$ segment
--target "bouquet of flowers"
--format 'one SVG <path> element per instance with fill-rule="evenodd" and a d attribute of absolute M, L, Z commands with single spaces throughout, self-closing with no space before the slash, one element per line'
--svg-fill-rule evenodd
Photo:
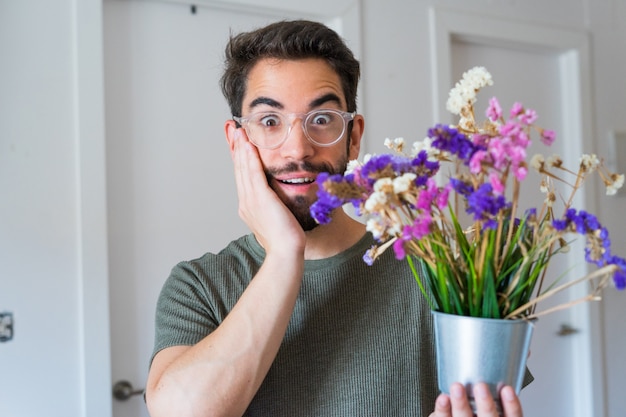
<path fill-rule="evenodd" d="M 626 288 L 626 260 L 612 253 L 608 232 L 593 214 L 572 207 L 574 195 L 590 174 L 597 173 L 606 186 L 608 195 L 614 194 L 623 184 L 625 176 L 609 172 L 597 155 L 582 155 L 577 171 L 568 170 L 559 156 L 535 155 L 527 161 L 527 152 L 533 133 L 548 147 L 555 139 L 555 132 L 536 125 L 537 113 L 519 103 L 514 103 L 506 119 L 497 98 L 490 99 L 484 122 L 475 119 L 474 106 L 479 90 L 493 83 L 491 76 L 484 67 L 476 67 L 466 72 L 450 93 L 446 109 L 459 116 L 459 124 L 452 126 L 439 124 L 430 129 L 425 140 L 415 143 L 409 152 L 405 152 L 404 139 L 386 140 L 385 145 L 395 153 L 365 156 L 364 161 L 351 161 L 345 174 L 320 173 L 318 177 L 318 199 L 311 208 L 312 216 L 321 224 L 331 221 L 331 212 L 349 202 L 355 207 L 358 215 L 367 217 L 367 228 L 379 243 L 364 254 L 364 261 L 371 265 L 383 251 L 392 247 L 398 259 L 406 259 L 420 288 L 433 310 L 458 315 L 492 318 L 530 318 L 584 301 L 599 299 L 602 290 L 612 282 L 620 290 Z M 598 267 L 593 272 L 575 280 L 563 282 L 546 282 L 546 270 L 553 256 L 568 249 L 567 237 L 571 234 L 581 234 L 586 240 L 585 259 Z M 541 207 L 528 209 L 520 215 L 520 188 L 530 168 L 540 173 L 539 191 L 545 195 Z M 539 313 L 535 309 L 537 303 L 573 285 L 587 283 L 590 288 L 586 296 Z M 442 173 L 444 165 L 450 166 L 448 174 Z M 564 186 L 570 189 L 569 195 L 560 190 Z"/>

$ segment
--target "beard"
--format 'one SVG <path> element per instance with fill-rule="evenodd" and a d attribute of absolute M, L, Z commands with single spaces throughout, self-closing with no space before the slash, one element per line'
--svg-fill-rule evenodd
<path fill-rule="evenodd" d="M 272 188 L 295 217 L 304 231 L 311 231 L 319 225 L 312 216 L 309 209 L 315 200 L 303 195 L 298 195 L 294 197 L 286 196 L 273 186 L 274 182 L 272 181 L 276 175 L 281 174 L 304 171 L 310 173 L 314 176 L 322 172 L 327 172 L 332 175 L 335 174 L 343 174 L 347 167 L 347 158 L 343 157 L 335 166 L 325 163 L 317 164 L 313 164 L 309 162 L 291 163 L 281 168 L 266 169 L 265 172 L 268 182 Z"/>

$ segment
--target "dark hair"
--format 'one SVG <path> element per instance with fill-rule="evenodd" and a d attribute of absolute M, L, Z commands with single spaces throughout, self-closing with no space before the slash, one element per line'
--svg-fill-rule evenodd
<path fill-rule="evenodd" d="M 347 106 L 347 111 L 351 112 L 356 111 L 356 102 L 357 90 L 360 74 L 360 65 L 344 41 L 337 33 L 321 23 L 302 20 L 277 22 L 253 31 L 241 33 L 235 36 L 231 35 L 225 50 L 224 72 L 220 81 L 222 91 L 229 105 L 232 115 L 241 116 L 243 96 L 246 90 L 248 73 L 260 59 L 271 58 L 293 60 L 309 58 L 323 58 L 336 71 L 340 78 Z"/>

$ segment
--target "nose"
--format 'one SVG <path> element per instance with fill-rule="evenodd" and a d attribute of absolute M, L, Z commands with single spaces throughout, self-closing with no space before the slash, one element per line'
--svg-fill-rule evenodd
<path fill-rule="evenodd" d="M 302 119 L 297 118 L 292 124 L 288 133 L 288 137 L 287 138 L 280 148 L 281 155 L 286 158 L 301 160 L 305 159 L 313 154 L 315 146 L 310 142 L 305 133 Z"/>

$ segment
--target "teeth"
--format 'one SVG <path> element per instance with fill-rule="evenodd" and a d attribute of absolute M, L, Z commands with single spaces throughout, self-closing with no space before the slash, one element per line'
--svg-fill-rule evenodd
<path fill-rule="evenodd" d="M 314 179 L 310 178 L 293 178 L 295 179 L 284 180 L 280 181 L 284 183 L 295 184 L 299 184 L 310 183 L 314 181 Z"/>

